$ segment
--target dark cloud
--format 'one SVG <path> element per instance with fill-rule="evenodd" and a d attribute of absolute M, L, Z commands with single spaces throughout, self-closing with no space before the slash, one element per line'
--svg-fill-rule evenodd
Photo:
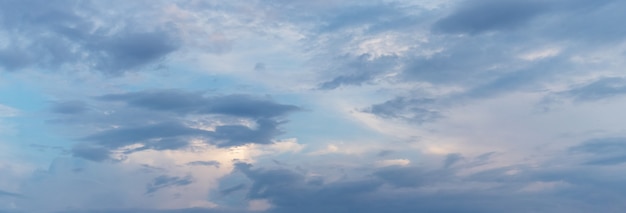
<path fill-rule="evenodd" d="M 158 177 L 157 177 L 151 182 L 153 183 L 148 184 L 146 188 L 146 194 L 150 194 L 155 192 L 163 188 L 175 186 L 184 186 L 193 183 L 193 180 L 191 176 L 181 177 L 172 177 L 163 175 Z"/>
<path fill-rule="evenodd" d="M 384 118 L 401 119 L 417 123 L 421 123 L 433 121 L 442 117 L 442 115 L 434 108 L 435 100 L 431 99 L 414 99 L 402 97 L 397 97 L 383 103 L 375 104 L 364 110 L 364 111 L 378 116 Z"/>
<path fill-rule="evenodd" d="M 545 11 L 548 5 L 540 1 L 532 1 L 506 0 L 502 1 L 494 0 L 475 0 L 471 1 L 465 1 L 458 9 L 448 16 L 436 22 L 433 28 L 437 31 L 448 33 L 462 33 L 475 34 L 490 31 L 514 29 L 520 27 L 528 22 L 533 18 Z"/>

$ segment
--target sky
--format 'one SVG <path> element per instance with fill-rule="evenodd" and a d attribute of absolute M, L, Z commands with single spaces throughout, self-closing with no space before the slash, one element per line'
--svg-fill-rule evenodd
<path fill-rule="evenodd" d="M 428 213 L 553 213 L 622 212 L 626 207 L 626 99 L 626 26 L 626 1 L 612 0 L 316 0 L 248 0 L 244 1 L 188 0 L 83 1 L 73 0 L 0 0 L 0 213 L 193 213 L 197 212 L 242 213 L 342 212 L 387 213 L 421 212 Z"/>

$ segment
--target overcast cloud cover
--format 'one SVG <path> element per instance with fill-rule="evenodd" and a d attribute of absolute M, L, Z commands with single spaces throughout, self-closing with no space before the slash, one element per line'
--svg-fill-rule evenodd
<path fill-rule="evenodd" d="M 555 213 L 622 212 L 626 207 L 626 92 L 626 26 L 626 1 L 610 0 L 417 0 L 345 0 L 159 1 L 0 0 L 0 213 L 50 213 L 201 212 L 252 213 L 333 212 L 394 213 L 417 212 L 440 213 Z"/>

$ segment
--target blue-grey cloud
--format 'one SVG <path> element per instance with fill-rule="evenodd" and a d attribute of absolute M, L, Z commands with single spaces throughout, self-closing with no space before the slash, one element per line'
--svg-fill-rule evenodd
<path fill-rule="evenodd" d="M 626 138 L 616 137 L 612 138 L 600 138 L 588 140 L 579 145 L 570 148 L 571 151 L 588 153 L 601 155 L 608 154 L 622 153 L 626 153 Z"/>
<path fill-rule="evenodd" d="M 443 117 L 439 111 L 435 107 L 435 100 L 422 98 L 420 99 L 416 99 L 401 97 L 397 97 L 379 104 L 375 104 L 364 110 L 364 111 L 378 116 L 384 118 L 400 119 L 412 122 L 418 123 L 431 122 Z"/>
<path fill-rule="evenodd" d="M 438 21 L 434 26 L 435 30 L 447 33 L 463 33 L 474 34 L 489 31 L 515 29 L 528 22 L 533 18 L 546 10 L 548 5 L 540 1 L 530 1 L 508 0 L 503 1 L 491 0 L 474 0 L 472 1 L 465 1 L 458 9 L 448 16 Z"/>
<path fill-rule="evenodd" d="M 455 164 L 456 163 L 460 161 L 464 158 L 461 154 L 457 153 L 453 153 L 446 155 L 444 162 L 444 168 L 448 168 Z"/>
<path fill-rule="evenodd" d="M 282 133 L 278 128 L 279 122 L 269 119 L 261 119 L 256 121 L 258 125 L 256 129 L 252 129 L 249 127 L 241 125 L 227 125 L 217 126 L 214 132 L 211 136 L 215 139 L 221 141 L 216 144 L 221 147 L 226 147 L 244 145 L 249 143 L 266 144 L 271 143 L 271 139 L 278 135 Z"/>
<path fill-rule="evenodd" d="M 213 166 L 217 168 L 219 168 L 221 164 L 217 161 L 195 161 L 187 163 L 187 165 L 196 166 Z"/>
<path fill-rule="evenodd" d="M 590 1 L 574 0 L 576 1 L 554 1 L 557 3 L 552 7 L 557 10 L 555 14 L 559 15 L 555 22 L 543 31 L 537 33 L 556 40 L 561 39 L 570 39 L 577 42 L 584 42 L 589 45 L 598 45 L 613 44 L 622 40 L 626 34 L 626 30 L 620 27 L 616 20 L 620 20 L 626 17 L 624 13 L 620 12 L 626 5 L 623 1 L 608 0 Z"/>
<path fill-rule="evenodd" d="M 242 183 L 243 184 L 240 184 L 230 187 L 220 190 L 220 194 L 223 195 L 228 195 L 234 192 L 239 191 L 246 189 L 247 185 Z"/>
<path fill-rule="evenodd" d="M 149 194 L 154 193 L 163 188 L 169 187 L 182 186 L 188 185 L 192 183 L 193 181 L 192 177 L 191 176 L 181 177 L 172 177 L 163 175 L 155 178 L 151 183 L 146 186 L 146 194 Z"/>
<path fill-rule="evenodd" d="M 400 21 L 410 14 L 404 9 L 400 3 L 388 3 L 386 4 L 378 3 L 366 4 L 350 7 L 343 7 L 335 9 L 335 11 L 330 12 L 326 18 L 327 22 L 323 23 L 319 31 L 323 32 L 332 32 L 347 28 L 351 28 L 365 26 L 369 29 L 387 29 L 387 30 L 402 26 L 404 24 L 412 24 Z"/>
<path fill-rule="evenodd" d="M 83 140 L 92 141 L 99 145 L 111 148 L 117 148 L 131 144 L 140 141 L 146 141 L 154 139 L 165 139 L 181 137 L 185 136 L 192 137 L 196 136 L 197 137 L 209 135 L 207 131 L 188 127 L 182 124 L 176 123 L 160 123 L 139 127 L 133 127 L 113 129 L 99 133 L 83 138 Z M 178 147 L 167 147 L 166 145 L 165 149 L 172 148 L 180 148 Z M 154 147 L 159 147 L 157 141 Z"/>
<path fill-rule="evenodd" d="M 16 193 L 14 193 L 6 191 L 0 190 L 0 197 L 4 196 L 6 197 L 10 197 L 23 198 L 24 196 L 20 194 Z"/>
<path fill-rule="evenodd" d="M 397 62 L 398 57 L 392 56 L 388 56 L 377 58 L 373 60 L 369 60 L 370 55 L 365 54 L 354 58 L 346 56 L 341 57 L 341 63 L 346 63 L 334 69 L 340 74 L 331 80 L 324 82 L 319 85 L 319 89 L 335 89 L 343 85 L 360 85 L 369 82 L 375 77 L 383 73 L 389 72 Z"/>
<path fill-rule="evenodd" d="M 435 174 L 433 173 L 426 172 L 421 169 L 413 167 L 405 167 L 391 166 L 380 169 L 374 173 L 375 176 L 380 178 L 387 183 L 397 187 L 415 187 L 422 186 L 426 184 L 430 184 L 434 182 L 434 180 L 446 177 L 442 175 L 432 176 Z"/>
<path fill-rule="evenodd" d="M 237 210 L 221 208 L 192 208 L 170 209 L 165 210 L 153 209 L 144 209 L 136 208 L 126 209 L 113 208 L 109 209 L 97 209 L 79 210 L 75 210 L 59 211 L 54 213 L 251 213 L 251 211 L 241 210 Z M 15 212 L 9 212 L 12 213 L 17 213 Z"/>
<path fill-rule="evenodd" d="M 268 118 L 280 116 L 299 110 L 300 108 L 296 106 L 274 103 L 273 101 L 246 95 L 232 95 L 209 97 L 205 96 L 201 93 L 193 92 L 187 92 L 176 90 L 160 90 L 158 91 L 149 91 L 119 94 L 112 94 L 99 97 L 100 100 L 109 101 L 119 101 L 127 103 L 129 105 L 154 110 L 163 111 L 167 111 L 184 114 L 220 114 L 245 117 L 260 119 L 261 118 Z"/>
<path fill-rule="evenodd" d="M 92 39 L 95 41 L 86 41 L 89 43 L 86 46 L 90 53 L 90 57 L 97 63 L 96 68 L 107 72 L 111 74 L 118 74 L 158 60 L 179 48 L 177 41 L 165 31 L 154 31 L 152 32 L 126 33 L 109 37 Z"/>
<path fill-rule="evenodd" d="M 374 171 L 373 177 L 383 180 L 383 182 L 367 177 L 356 180 L 343 180 L 313 185 L 307 183 L 307 177 L 296 171 L 285 169 L 254 169 L 250 164 L 238 164 L 238 171 L 244 173 L 252 182 L 254 186 L 249 189 L 248 199 L 268 199 L 274 207 L 266 212 L 274 213 L 293 212 L 344 212 L 348 211 L 371 212 L 404 212 L 408 211 L 433 212 L 480 212 L 493 213 L 505 211 L 522 213 L 531 211 L 556 213 L 595 211 L 619 212 L 612 209 L 623 204 L 613 205 L 610 200 L 618 200 L 626 197 L 620 185 L 623 181 L 610 175 L 611 171 L 585 167 L 564 169 L 560 168 L 534 168 L 521 165 L 491 169 L 467 176 L 455 176 L 454 172 L 439 170 L 427 170 L 416 167 L 386 167 Z M 454 190 L 444 189 L 428 192 L 407 190 L 412 188 L 416 189 L 471 182 L 489 184 L 494 186 L 477 190 Z M 552 188 L 527 188 L 537 182 L 544 183 L 558 183 Z M 568 203 L 564 206 L 555 206 L 552 202 Z M 392 188 L 380 187 L 385 183 L 396 187 Z M 593 193 L 596 198 L 592 199 L 586 193 Z M 597 205 L 597 201 L 608 205 Z M 510 170 L 515 170 L 516 174 L 511 174 Z"/>
<path fill-rule="evenodd" d="M 575 87 L 559 94 L 570 97 L 577 101 L 594 101 L 609 98 L 626 94 L 626 79 L 617 77 L 605 77 L 607 78 L 602 78 L 581 86 Z"/>
<path fill-rule="evenodd" d="M 587 160 L 586 164 L 593 165 L 615 165 L 623 163 L 626 163 L 626 138 L 616 137 L 612 138 L 600 138 L 592 139 L 585 141 L 579 145 L 571 147 L 569 150 L 574 153 L 585 153 L 591 155 L 591 159 Z"/>
<path fill-rule="evenodd" d="M 110 158 L 111 150 L 101 146 L 97 146 L 88 144 L 78 144 L 72 148 L 71 152 L 74 157 L 84 158 L 85 159 L 95 161 L 102 161 L 107 160 Z"/>
<path fill-rule="evenodd" d="M 78 114 L 84 112 L 88 110 L 87 104 L 81 101 L 65 101 L 63 102 L 57 102 L 53 103 L 50 109 L 50 111 L 54 113 L 69 114 Z"/>
<path fill-rule="evenodd" d="M 125 72 L 132 71 L 157 62 L 180 47 L 178 39 L 174 36 L 175 32 L 161 29 L 144 29 L 140 31 L 135 25 L 143 25 L 139 22 L 125 20 L 124 27 L 120 27 L 110 15 L 97 8 L 103 5 L 88 1 L 79 3 L 71 0 L 60 0 L 51 2 L 42 3 L 38 1 L 4 1 L 0 4 L 1 24 L 8 34 L 12 45 L 0 49 L 0 65 L 10 71 L 17 70 L 27 67 L 34 67 L 46 69 L 56 69 L 60 68 L 75 69 L 80 65 L 85 68 L 98 70 L 108 75 L 119 75 Z M 103 22 L 97 21 L 107 19 L 112 22 Z M 137 11 L 125 11 L 132 14 Z"/>
<path fill-rule="evenodd" d="M 83 108 L 88 102 L 62 102 L 54 103 L 52 109 L 60 117 L 51 123 L 70 125 L 76 123 L 84 127 L 93 125 L 92 130 L 85 128 L 87 135 L 79 139 L 80 143 L 71 151 L 74 156 L 97 161 L 108 160 L 107 156 L 119 149 L 134 144 L 141 144 L 141 146 L 130 150 L 126 150 L 121 154 L 127 154 L 148 149 L 157 150 L 174 150 L 183 148 L 188 146 L 191 139 L 199 139 L 207 143 L 222 147 L 239 146 L 252 143 L 261 144 L 271 144 L 275 137 L 283 133 L 279 126 L 287 121 L 282 120 L 288 113 L 300 110 L 297 106 L 277 103 L 267 98 L 261 98 L 245 95 L 207 96 L 199 92 L 188 92 L 180 90 L 156 90 L 98 96 L 95 102 L 89 104 L 93 110 L 87 111 Z M 222 124 L 214 126 L 214 130 L 201 129 L 197 125 L 209 125 L 215 121 L 203 119 L 199 121 L 188 121 L 189 115 L 194 117 L 203 115 L 218 116 L 211 119 L 228 120 L 236 121 L 241 118 L 247 119 L 254 122 L 253 126 L 238 124 Z M 101 108 L 112 113 L 101 113 Z"/>

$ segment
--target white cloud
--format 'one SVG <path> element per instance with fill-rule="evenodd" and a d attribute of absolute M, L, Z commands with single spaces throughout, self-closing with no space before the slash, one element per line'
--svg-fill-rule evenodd
<path fill-rule="evenodd" d="M 17 109 L 4 105 L 0 104 L 0 117 L 13 117 L 19 115 L 20 111 Z"/>

